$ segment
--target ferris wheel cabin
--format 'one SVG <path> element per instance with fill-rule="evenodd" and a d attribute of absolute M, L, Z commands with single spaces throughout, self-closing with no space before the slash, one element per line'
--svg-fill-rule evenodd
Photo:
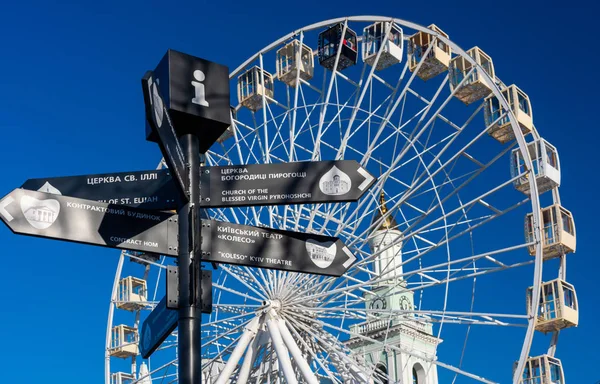
<path fill-rule="evenodd" d="M 497 98 L 493 95 L 486 97 L 484 108 L 485 123 L 488 128 L 488 133 L 494 138 L 500 142 L 505 143 L 515 138 L 510 121 L 509 117 Z M 515 85 L 511 85 L 501 91 L 502 95 L 507 102 L 511 110 L 515 116 L 524 135 L 526 135 L 532 131 L 533 125 L 531 104 L 528 96 Z"/>
<path fill-rule="evenodd" d="M 338 50 L 341 49 L 337 70 L 340 71 L 356 64 L 357 62 L 358 51 L 357 36 L 355 32 L 347 27 L 344 36 L 342 36 L 344 26 L 341 22 L 332 26 L 319 34 L 318 41 L 318 56 L 320 65 L 330 70 L 334 68 Z"/>
<path fill-rule="evenodd" d="M 278 49 L 276 57 L 277 73 L 276 75 L 279 80 L 292 87 L 296 87 L 296 79 L 299 71 L 299 78 L 306 81 L 311 80 L 314 75 L 314 60 L 313 53 L 310 47 L 304 44 L 301 44 L 299 40 L 295 39 L 279 50 Z"/>
<path fill-rule="evenodd" d="M 238 77 L 238 83 L 237 87 L 238 95 L 238 99 L 240 104 L 255 112 L 263 107 L 263 97 L 265 103 L 270 103 L 274 95 L 274 91 L 273 76 L 266 71 L 262 70 L 257 66 L 256 65 Z"/>
<path fill-rule="evenodd" d="M 542 225 L 542 236 L 543 258 L 546 260 L 558 257 L 564 254 L 575 252 L 576 248 L 576 236 L 574 220 L 570 212 L 558 204 L 541 209 Z M 527 242 L 533 242 L 533 214 L 529 213 L 526 217 L 525 223 L 526 229 L 526 238 Z M 529 245 L 529 251 L 530 255 L 535 256 L 535 245 Z"/>
<path fill-rule="evenodd" d="M 467 105 L 482 99 L 490 94 L 494 84 L 490 81 L 466 59 L 462 56 L 458 56 L 451 60 L 449 71 L 450 71 L 450 88 L 456 98 L 457 98 Z M 495 76 L 492 59 L 478 47 L 472 47 L 467 53 L 493 80 Z"/>
<path fill-rule="evenodd" d="M 368 65 L 373 66 L 378 53 L 381 47 L 381 53 L 375 69 L 379 71 L 401 62 L 403 53 L 403 48 L 404 44 L 403 37 L 403 32 L 401 28 L 394 24 L 389 22 L 377 22 L 363 29 L 362 56 L 363 61 Z M 389 30 L 388 38 L 384 45 L 385 34 Z"/>
<path fill-rule="evenodd" d="M 117 303 L 115 307 L 129 311 L 134 311 L 142 309 L 146 306 L 146 295 L 147 289 L 145 280 L 131 276 L 127 276 L 119 281 Z"/>
<path fill-rule="evenodd" d="M 519 381 L 520 384 L 565 384 L 564 374 L 560 360 L 554 357 L 547 355 L 544 355 L 530 358 L 526 361 L 523 373 L 522 380 Z"/>
<path fill-rule="evenodd" d="M 560 167 L 558 154 L 556 148 L 546 141 L 540 138 L 528 144 L 529 154 L 532 160 L 533 166 L 532 174 L 535 176 L 539 194 L 543 193 L 559 186 L 561 179 Z M 512 151 L 511 158 L 511 176 L 515 177 L 526 172 L 524 160 L 521 151 L 517 148 Z M 530 186 L 527 174 L 514 181 L 515 188 L 520 191 L 528 195 L 530 194 Z"/>
<path fill-rule="evenodd" d="M 118 325 L 112 328 L 112 336 L 110 354 L 111 356 L 121 358 L 128 358 L 133 357 L 139 354 L 138 345 L 138 334 L 136 328 L 125 325 Z"/>
<path fill-rule="evenodd" d="M 572 327 L 578 326 L 578 306 L 576 293 L 574 287 L 565 281 L 560 279 L 556 279 L 548 282 L 542 283 L 540 300 L 535 329 L 542 333 L 553 332 Z M 533 291 L 533 287 L 529 287 L 527 291 L 527 305 L 528 311 L 531 311 L 531 303 Z"/>
<path fill-rule="evenodd" d="M 409 69 L 412 73 L 418 68 L 417 76 L 423 80 L 426 81 L 448 70 L 451 56 L 451 51 L 448 45 L 433 35 L 425 32 L 419 32 L 409 37 L 408 51 Z M 448 39 L 448 35 L 446 34 L 434 24 L 427 27 L 442 36 Z"/>

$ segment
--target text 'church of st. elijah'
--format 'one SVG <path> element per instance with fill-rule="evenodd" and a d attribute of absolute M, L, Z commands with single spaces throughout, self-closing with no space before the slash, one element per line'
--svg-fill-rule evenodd
<path fill-rule="evenodd" d="M 403 311 L 414 311 L 414 292 L 407 289 L 407 284 L 403 277 L 401 233 L 393 216 L 389 214 L 383 191 L 380 200 L 380 207 L 372 222 L 378 225 L 369 242 L 370 249 L 376 257 L 373 261 L 374 274 L 372 278 L 375 282 L 371 287 L 369 292 L 364 293 L 367 313 L 367 321 L 350 327 L 351 337 L 344 343 L 372 367 L 377 367 L 370 381 L 374 383 L 427 384 L 438 384 L 437 366 L 429 362 L 436 359 L 436 346 L 443 341 L 434 336 L 431 322 L 418 321 L 414 312 L 403 313 Z"/>

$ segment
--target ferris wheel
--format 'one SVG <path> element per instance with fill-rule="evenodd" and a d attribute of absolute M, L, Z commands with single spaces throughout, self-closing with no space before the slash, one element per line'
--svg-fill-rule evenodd
<path fill-rule="evenodd" d="M 559 331 L 578 325 L 578 305 L 574 287 L 566 281 L 566 255 L 577 249 L 573 216 L 559 201 L 560 165 L 557 149 L 541 137 L 534 124 L 531 101 L 523 90 L 500 80 L 491 57 L 478 47 L 463 51 L 436 24 L 426 27 L 390 17 L 361 16 L 328 20 L 293 31 L 258 52 L 230 73 L 231 89 L 238 92 L 232 104 L 232 125 L 203 158 L 206 166 L 329 160 L 356 160 L 378 180 L 359 202 L 215 209 L 205 211 L 209 217 L 223 221 L 336 236 L 343 240 L 358 259 L 341 278 L 219 264 L 213 272 L 213 313 L 202 318 L 202 379 L 207 383 L 407 383 L 425 384 L 474 382 L 555 383 L 566 382 L 557 347 Z M 106 384 L 177 382 L 176 330 L 148 361 L 140 361 L 138 326 L 164 294 L 166 265 L 175 261 L 157 255 L 123 252 L 117 268 L 109 311 L 105 360 Z"/>

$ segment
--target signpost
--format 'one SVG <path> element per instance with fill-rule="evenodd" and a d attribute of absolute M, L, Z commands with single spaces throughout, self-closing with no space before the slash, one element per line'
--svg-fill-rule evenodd
<path fill-rule="evenodd" d="M 202 224 L 202 257 L 203 261 L 242 265 L 261 268 L 265 268 L 323 275 L 340 276 L 355 262 L 356 258 L 344 244 L 341 240 L 335 237 L 240 225 L 212 220 L 204 220 Z"/>
<path fill-rule="evenodd" d="M 166 297 L 164 297 L 149 315 L 144 322 L 142 326 L 141 333 L 140 351 L 143 358 L 147 359 L 164 341 L 174 330 L 177 326 L 178 320 L 179 318 L 177 310 L 168 309 L 166 303 Z"/>
<path fill-rule="evenodd" d="M 172 178 L 169 170 L 164 170 L 141 171 L 91 175 L 32 179 L 28 180 L 20 187 L 24 189 L 56 194 L 114 204 L 124 205 L 151 210 L 174 210 L 180 205 L 180 196 L 177 187 Z"/>
<path fill-rule="evenodd" d="M 303 162 L 285 163 L 205 167 L 201 168 L 201 207 L 222 207 L 313 203 L 346 202 L 358 200 L 375 182 L 375 178 L 354 160 L 340 160 L 336 161 Z"/>
<path fill-rule="evenodd" d="M 199 219 L 199 207 L 220 207 L 345 202 L 356 201 L 373 185 L 375 178 L 355 161 L 330 161 L 200 167 L 200 154 L 205 153 L 230 125 L 229 80 L 227 67 L 170 49 L 156 68 L 156 74 L 149 70 L 142 79 L 148 140 L 158 143 L 169 170 L 130 172 L 27 180 L 21 189 L 16 189 L 0 200 L 0 219 L 15 233 L 177 257 L 178 268 L 170 268 L 169 293 L 155 308 L 143 324 L 140 343 L 143 358 L 149 357 L 175 328 L 179 327 L 178 352 L 178 377 L 181 384 L 201 384 L 200 332 L 202 311 L 210 314 L 212 302 L 212 274 L 201 270 L 201 261 L 241 265 L 341 277 L 357 259 L 339 238 Z M 163 211 L 177 209 L 178 215 Z"/>
<path fill-rule="evenodd" d="M 21 189 L 15 189 L 0 201 L 0 218 L 14 233 L 130 250 L 177 256 L 177 218 L 173 213 L 152 211 L 52 194 Z"/>
<path fill-rule="evenodd" d="M 151 129 L 147 139 L 157 141 L 165 159 L 177 182 L 184 203 L 178 207 L 179 229 L 178 255 L 179 277 L 179 350 L 178 378 L 182 384 L 196 384 L 201 382 L 200 334 L 201 320 L 201 289 L 199 280 L 200 272 L 200 200 L 200 154 L 206 152 L 231 124 L 229 101 L 230 97 L 228 67 L 172 50 L 168 50 L 156 69 L 156 76 L 149 70 L 142 79 L 147 119 Z M 161 89 L 166 98 L 161 97 Z"/>
<path fill-rule="evenodd" d="M 186 194 L 189 186 L 188 173 L 184 156 L 183 150 L 180 145 L 170 117 L 151 71 L 147 71 L 142 80 L 142 85 L 145 104 L 146 118 L 152 130 L 158 138 L 158 143 L 164 158 L 168 166 L 175 178 L 179 187 L 179 192 L 183 199 L 188 199 Z"/>

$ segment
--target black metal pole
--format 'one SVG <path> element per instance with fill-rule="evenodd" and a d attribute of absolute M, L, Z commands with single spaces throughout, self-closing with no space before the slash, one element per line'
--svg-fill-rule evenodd
<path fill-rule="evenodd" d="M 201 323 L 200 282 L 200 261 L 198 257 L 200 240 L 199 192 L 200 186 L 200 167 L 199 138 L 192 134 L 186 134 L 180 137 L 180 143 L 186 157 L 186 161 L 189 166 L 189 179 L 190 183 L 189 198 L 189 203 L 180 208 L 178 213 L 179 227 L 179 254 L 178 258 L 179 270 L 179 317 L 178 332 L 179 384 L 201 384 Z"/>

